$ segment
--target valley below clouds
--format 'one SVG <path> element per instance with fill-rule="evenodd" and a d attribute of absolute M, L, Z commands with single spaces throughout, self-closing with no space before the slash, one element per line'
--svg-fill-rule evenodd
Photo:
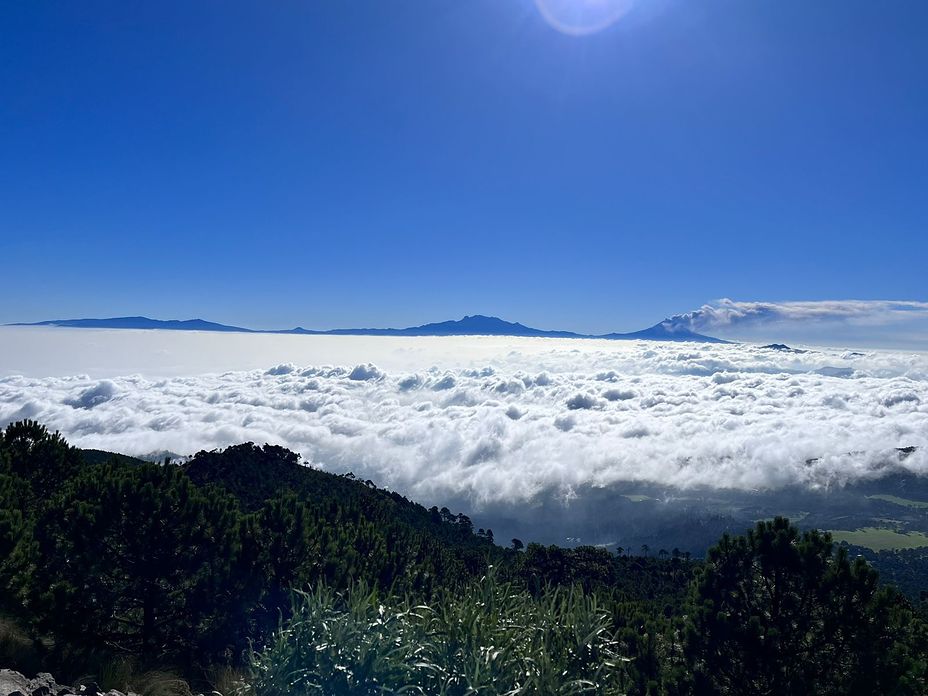
<path fill-rule="evenodd" d="M 31 417 L 59 430 L 75 445 L 139 455 L 165 451 L 184 455 L 246 441 L 283 445 L 301 453 L 306 463 L 334 472 L 350 472 L 428 504 L 459 504 L 470 510 L 530 504 L 544 497 L 569 503 L 578 490 L 604 488 L 623 482 L 651 483 L 683 489 L 712 488 L 739 490 L 836 487 L 896 472 L 924 473 L 928 467 L 928 354 L 820 349 L 794 353 L 756 346 L 483 337 L 425 338 L 232 336 L 151 332 L 3 329 L 2 364 L 26 367 L 0 376 L 0 424 Z M 57 376 L 44 376 L 41 351 L 28 348 L 54 340 Z M 134 370 L 109 374 L 94 365 L 113 364 L 117 370 L 131 361 Z M 912 455 L 900 458 L 895 448 L 918 447 Z M 179 365 L 197 368 L 185 374 Z"/>

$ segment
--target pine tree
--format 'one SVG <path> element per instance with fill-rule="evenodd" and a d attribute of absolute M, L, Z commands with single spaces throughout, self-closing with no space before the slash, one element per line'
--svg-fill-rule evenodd
<path fill-rule="evenodd" d="M 895 693 L 906 679 L 924 679 L 924 664 L 917 665 L 904 646 L 914 644 L 910 631 L 915 629 L 905 602 L 893 591 L 877 587 L 877 573 L 861 559 L 850 562 L 843 548 L 836 551 L 829 534 L 812 531 L 801 533 L 784 518 L 761 522 L 745 536 L 724 536 L 717 546 L 710 550 L 705 564 L 694 585 L 694 603 L 686 647 L 699 693 L 797 695 L 801 694 Z"/>
<path fill-rule="evenodd" d="M 58 433 L 50 433 L 45 426 L 29 419 L 9 425 L 0 438 L 0 450 L 3 461 L 1 471 L 5 469 L 6 473 L 27 482 L 29 487 L 21 490 L 23 497 L 17 502 L 20 508 L 30 508 L 50 498 L 68 478 L 76 474 L 82 465 L 80 451 L 70 446 Z"/>
<path fill-rule="evenodd" d="M 41 618 L 42 627 L 74 641 L 101 644 L 113 650 L 149 656 L 188 653 L 200 634 L 227 608 L 214 592 L 224 586 L 234 564 L 237 517 L 234 506 L 214 491 L 199 491 L 178 468 L 149 465 L 133 467 L 110 463 L 86 468 L 46 508 L 35 527 L 34 567 L 27 583 L 27 598 Z"/>

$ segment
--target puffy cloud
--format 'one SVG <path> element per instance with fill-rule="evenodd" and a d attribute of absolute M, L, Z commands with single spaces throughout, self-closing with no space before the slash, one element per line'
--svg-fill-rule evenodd
<path fill-rule="evenodd" d="M 286 363 L 270 368 L 266 374 L 273 376 L 278 376 L 283 375 L 290 374 L 296 371 L 297 367 L 291 363 Z"/>
<path fill-rule="evenodd" d="M 65 400 L 65 403 L 75 408 L 86 409 L 91 409 L 114 398 L 117 392 L 117 387 L 111 380 L 104 380 L 86 388 L 74 397 Z"/>
<path fill-rule="evenodd" d="M 609 401 L 622 401 L 634 399 L 636 394 L 633 390 L 612 389 L 608 389 L 602 393 L 603 398 Z"/>
<path fill-rule="evenodd" d="M 588 394 L 584 393 L 578 393 L 567 400 L 566 405 L 568 409 L 572 410 L 597 409 L 599 404 L 595 398 Z"/>
<path fill-rule="evenodd" d="M 537 339 L 406 338 L 400 360 L 391 341 L 351 337 L 369 358 L 344 365 L 281 363 L 275 367 L 190 375 L 28 377 L 14 375 L 0 378 L 0 424 L 29 416 L 62 431 L 74 444 L 138 455 L 166 451 L 185 454 L 244 441 L 279 443 L 302 453 L 308 462 L 332 471 L 350 471 L 430 504 L 460 502 L 472 507 L 529 501 L 547 493 L 569 499 L 574 490 L 631 480 L 683 487 L 777 488 L 794 483 L 817 488 L 883 475 L 894 466 L 921 473 L 928 469 L 928 355 L 901 352 L 822 350 L 793 353 L 751 346 Z M 895 447 L 918 446 L 919 450 L 900 462 L 892 456 Z M 486 358 L 488 365 L 472 364 L 474 354 Z"/>
<path fill-rule="evenodd" d="M 357 381 L 361 381 L 376 380 L 382 378 L 384 374 L 374 365 L 369 363 L 364 365 L 357 365 L 348 375 L 349 379 Z"/>

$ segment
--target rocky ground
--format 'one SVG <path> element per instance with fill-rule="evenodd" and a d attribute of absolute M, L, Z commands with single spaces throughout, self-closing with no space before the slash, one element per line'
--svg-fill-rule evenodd
<path fill-rule="evenodd" d="M 91 682 L 73 686 L 58 684 L 52 675 L 47 673 L 41 673 L 31 680 L 18 672 L 6 669 L 0 669 L 0 696 L 108 696 L 139 696 L 133 693 L 125 694 L 116 690 L 104 691 L 96 684 Z"/>

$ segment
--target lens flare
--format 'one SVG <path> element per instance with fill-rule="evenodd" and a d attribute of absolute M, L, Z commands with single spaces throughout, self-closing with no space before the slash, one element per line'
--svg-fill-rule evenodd
<path fill-rule="evenodd" d="M 635 0 L 535 0 L 535 4 L 547 22 L 557 30 L 569 35 L 580 36 L 598 32 L 612 25 L 629 12 L 635 4 Z"/>

